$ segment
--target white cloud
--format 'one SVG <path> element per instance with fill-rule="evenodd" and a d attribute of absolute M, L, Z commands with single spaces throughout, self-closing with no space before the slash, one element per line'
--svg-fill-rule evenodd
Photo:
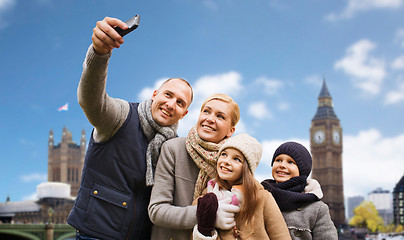
<path fill-rule="evenodd" d="M 142 89 L 138 96 L 139 101 L 143 101 L 152 97 L 153 92 L 160 87 L 162 83 L 168 79 L 169 78 L 163 78 L 156 80 L 153 87 L 147 87 Z"/>
<path fill-rule="evenodd" d="M 404 101 L 404 83 L 400 83 L 398 87 L 395 90 L 388 92 L 385 98 L 385 104 L 389 105 L 390 104 L 395 104 Z"/>
<path fill-rule="evenodd" d="M 265 77 L 259 77 L 255 82 L 260 85 L 263 85 L 264 88 L 263 88 L 266 94 L 271 95 L 275 94 L 284 84 L 281 80 L 267 78 Z"/>
<path fill-rule="evenodd" d="M 8 22 L 4 19 L 3 14 L 13 8 L 16 2 L 16 0 L 0 0 L 0 29 L 5 28 L 8 24 Z"/>
<path fill-rule="evenodd" d="M 403 49 L 404 47 L 404 28 L 400 28 L 402 29 L 398 29 L 396 32 L 395 37 L 395 42 L 397 42 Z"/>
<path fill-rule="evenodd" d="M 245 123 L 241 117 L 240 119 L 236 126 L 236 130 L 234 134 L 248 133 L 252 134 L 252 132 L 251 131 L 247 131 L 247 128 Z"/>
<path fill-rule="evenodd" d="M 263 182 L 261 181 L 271 178 L 270 175 L 271 177 L 271 169 L 270 169 L 267 171 L 269 172 L 264 174 L 255 172 L 254 176 L 259 182 Z"/>
<path fill-rule="evenodd" d="M 265 102 L 261 101 L 262 102 L 255 102 L 250 104 L 248 108 L 248 113 L 252 116 L 260 120 L 267 119 L 272 117 L 271 111 L 267 107 Z"/>
<path fill-rule="evenodd" d="M 400 47 L 404 48 L 404 28 L 401 28 L 397 30 L 395 34 L 395 38 L 394 41 L 400 45 Z"/>
<path fill-rule="evenodd" d="M 178 135 L 181 137 L 186 137 L 189 131 L 197 122 L 200 111 L 201 104 L 200 103 L 197 107 L 194 101 L 190 107 L 188 113 L 184 118 L 179 121 Z"/>
<path fill-rule="evenodd" d="M 25 201 L 38 200 L 37 193 L 35 193 L 37 192 L 33 193 L 29 195 L 24 196 L 22 197 L 22 201 Z"/>
<path fill-rule="evenodd" d="M 398 70 L 403 70 L 404 68 L 404 55 L 402 56 L 401 56 L 395 59 L 392 64 L 392 68 Z"/>
<path fill-rule="evenodd" d="M 379 187 L 392 191 L 395 186 L 404 174 L 404 147 L 404 133 L 393 137 L 383 137 L 377 129 L 370 129 L 359 132 L 357 135 L 344 135 L 343 140 L 343 169 L 344 191 L 345 197 L 361 195 L 366 197 L 369 192 Z M 272 140 L 265 140 L 262 142 L 264 151 L 262 159 L 255 174 L 257 179 L 261 180 L 272 178 L 270 163 L 272 159 L 272 156 L 278 146 L 284 142 L 289 140 L 281 140 L 276 139 Z M 310 144 L 308 139 L 293 139 L 290 141 L 296 141 L 302 144 L 308 149 L 310 149 Z"/>
<path fill-rule="evenodd" d="M 278 109 L 282 111 L 286 111 L 290 109 L 290 105 L 288 103 L 284 102 L 283 103 L 279 103 L 277 106 Z"/>
<path fill-rule="evenodd" d="M 195 97 L 203 100 L 207 97 L 213 94 L 218 93 L 222 93 L 231 95 L 234 99 L 243 87 L 241 83 L 242 77 L 240 73 L 233 71 L 229 71 L 231 72 L 220 74 L 203 76 L 196 81 L 193 85 L 192 83 Z"/>
<path fill-rule="evenodd" d="M 344 143 L 343 164 L 345 197 L 357 195 L 361 193 L 363 196 L 378 187 L 392 191 L 396 184 L 404 174 L 404 147 L 404 134 L 389 138 L 383 137 L 377 129 L 362 130 L 357 136 L 344 136 Z"/>
<path fill-rule="evenodd" d="M 16 0 L 0 0 L 0 12 L 2 12 L 8 10 L 14 6 L 16 2 Z"/>
<path fill-rule="evenodd" d="M 47 174 L 36 173 L 32 173 L 34 174 L 24 175 L 20 176 L 21 181 L 26 182 L 24 183 L 37 182 L 42 182 L 47 180 Z"/>
<path fill-rule="evenodd" d="M 332 21 L 336 21 L 342 19 L 348 19 L 353 17 L 356 13 L 361 12 L 373 10 L 384 9 L 395 9 L 399 8 L 403 4 L 403 0 L 348 0 L 348 4 L 342 12 L 338 14 L 334 13 L 329 14 L 326 18 L 327 20 Z"/>
<path fill-rule="evenodd" d="M 375 44 L 373 44 L 370 40 L 364 39 L 357 42 L 351 46 L 346 50 L 346 55 L 342 59 L 338 61 L 334 64 L 334 68 L 341 70 L 352 77 L 354 85 L 359 88 L 366 93 L 370 94 L 375 95 L 379 93 L 383 81 L 386 75 L 385 66 L 384 60 L 376 58 L 370 55 L 370 52 L 375 48 Z"/>

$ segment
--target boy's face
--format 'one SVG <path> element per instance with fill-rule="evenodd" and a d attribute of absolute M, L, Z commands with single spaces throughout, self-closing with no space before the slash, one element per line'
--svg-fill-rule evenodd
<path fill-rule="evenodd" d="M 294 159 L 289 156 L 290 155 L 284 154 L 279 154 L 275 159 L 272 169 L 272 175 L 276 182 L 284 182 L 292 178 L 293 177 L 300 176 L 298 167 Z"/>
<path fill-rule="evenodd" d="M 240 151 L 233 148 L 227 148 L 222 151 L 218 159 L 217 164 L 217 169 L 218 175 L 222 180 L 226 180 L 231 186 L 240 179 L 242 178 L 242 170 L 245 159 L 243 155 Z"/>

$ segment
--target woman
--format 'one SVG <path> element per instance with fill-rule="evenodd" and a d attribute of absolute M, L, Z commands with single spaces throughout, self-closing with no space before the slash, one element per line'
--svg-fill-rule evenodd
<path fill-rule="evenodd" d="M 199 197 L 206 187 L 209 180 L 216 177 L 216 161 L 218 151 L 227 138 L 231 137 L 235 130 L 235 126 L 239 120 L 240 116 L 238 104 L 230 97 L 224 94 L 214 94 L 205 100 L 202 105 L 200 114 L 197 123 L 189 132 L 187 138 L 176 138 L 165 142 L 162 147 L 159 160 L 156 168 L 155 179 L 155 183 L 152 192 L 148 210 L 150 219 L 154 224 L 152 232 L 152 239 L 180 239 L 189 240 L 191 237 L 192 229 L 197 222 L 196 215 L 197 206 L 191 206 L 193 200 Z M 237 206 L 231 206 L 238 210 Z"/>

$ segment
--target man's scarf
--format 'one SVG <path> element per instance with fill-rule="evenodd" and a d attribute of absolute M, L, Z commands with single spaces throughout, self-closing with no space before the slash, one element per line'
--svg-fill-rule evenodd
<path fill-rule="evenodd" d="M 202 140 L 198 134 L 195 126 L 190 130 L 186 139 L 186 147 L 187 151 L 193 160 L 200 170 L 198 176 L 195 187 L 193 200 L 201 195 L 203 191 L 206 187 L 209 180 L 215 178 L 217 175 L 216 167 L 218 151 L 225 140 L 218 143 L 209 142 Z"/>
<path fill-rule="evenodd" d="M 160 150 L 163 143 L 168 140 L 177 136 L 176 132 L 178 125 L 178 123 L 168 126 L 161 126 L 155 122 L 152 116 L 151 109 L 152 99 L 147 99 L 149 100 L 144 101 L 139 104 L 138 108 L 140 123 L 143 132 L 147 138 L 149 142 L 147 149 L 146 156 L 146 162 L 147 166 L 146 171 L 146 186 L 154 186 L 154 173 L 158 159 L 160 154 Z"/>
<path fill-rule="evenodd" d="M 307 177 L 305 176 L 297 176 L 299 177 L 294 177 L 284 182 L 277 182 L 271 179 L 264 180 L 261 184 L 263 185 L 265 189 L 271 192 L 277 203 L 281 211 L 294 210 L 300 207 L 304 204 L 317 201 L 320 199 L 313 193 L 304 193 L 304 190 L 308 181 L 306 181 Z"/>

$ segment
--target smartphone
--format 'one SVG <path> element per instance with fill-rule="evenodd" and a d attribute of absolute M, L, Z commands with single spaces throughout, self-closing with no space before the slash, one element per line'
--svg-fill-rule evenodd
<path fill-rule="evenodd" d="M 119 27 L 116 27 L 114 28 L 122 37 L 136 29 L 139 25 L 139 15 L 135 15 L 135 16 L 125 22 L 128 26 L 128 29 L 124 30 Z"/>

